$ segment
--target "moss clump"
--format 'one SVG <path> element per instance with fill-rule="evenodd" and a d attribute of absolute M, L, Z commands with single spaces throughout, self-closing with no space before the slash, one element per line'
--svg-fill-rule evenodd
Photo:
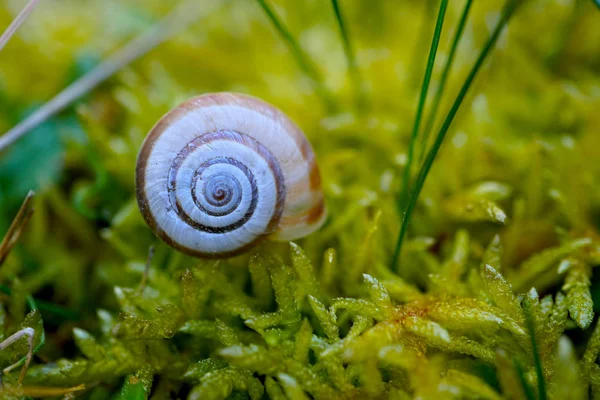
<path fill-rule="evenodd" d="M 600 13 L 591 1 L 528 0 L 521 5 L 468 94 L 422 189 L 395 273 L 390 266 L 402 217 L 398 207 L 413 118 L 438 5 L 433 2 L 339 2 L 348 42 L 340 40 L 339 20 L 329 2 L 266 1 L 318 72 L 308 77 L 258 2 L 219 3 L 209 16 L 124 69 L 73 106 L 34 130 L 0 155 L 0 232 L 6 232 L 29 188 L 37 191 L 30 205 L 35 210 L 12 251 L 0 253 L 0 330 L 3 340 L 24 328 L 33 328 L 35 357 L 21 386 L 17 369 L 3 376 L 3 398 L 54 397 L 101 399 L 185 398 L 318 399 L 353 398 L 587 398 L 600 394 L 600 330 L 595 317 L 600 289 L 595 268 L 600 263 L 599 110 Z M 279 106 L 303 128 L 317 153 L 330 215 L 323 229 L 297 243 L 266 243 L 242 256 L 220 261 L 198 260 L 179 254 L 154 238 L 138 213 L 133 194 L 134 161 L 146 132 L 170 108 L 194 94 L 225 90 L 251 93 Z M 6 130 L 77 77 L 86 73 L 113 48 L 145 29 L 172 7 L 168 2 L 107 1 L 42 3 L 3 51 L 0 66 L 0 128 Z M 434 135 L 493 26 L 503 1 L 473 3 L 433 131 Z M 450 1 L 437 58 L 446 56 L 464 5 Z M 2 367 L 19 362 L 29 350 L 25 338 L 0 351 Z M 16 11 L 11 4 L 0 7 L 0 20 L 6 26 Z M 349 74 L 345 43 L 351 45 L 358 69 Z M 443 64 L 435 63 L 430 91 L 438 85 Z"/>

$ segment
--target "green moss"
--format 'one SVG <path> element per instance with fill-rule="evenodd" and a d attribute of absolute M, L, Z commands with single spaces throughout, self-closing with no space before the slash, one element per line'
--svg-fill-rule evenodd
<path fill-rule="evenodd" d="M 593 2 L 548 0 L 472 2 L 449 2 L 429 86 L 418 113 L 418 97 L 439 4 L 434 2 L 339 1 L 310 2 L 274 1 L 214 3 L 215 12 L 116 74 L 65 111 L 36 129 L 0 154 L 0 231 L 5 239 L 0 248 L 0 340 L 24 328 L 34 328 L 34 358 L 22 385 L 18 384 L 19 367 L 2 376 L 2 398 L 57 397 L 139 399 L 152 398 L 226 399 L 498 398 L 562 399 L 600 396 L 600 327 L 597 322 L 600 252 L 600 140 L 598 136 L 600 97 L 598 11 Z M 135 160 L 144 136 L 166 110 L 198 93 L 228 90 L 253 94 L 281 107 L 305 131 L 317 155 L 330 217 L 321 230 L 295 243 L 264 243 L 241 256 L 220 260 L 201 260 L 182 255 L 153 237 L 137 210 L 133 184 Z M 168 1 L 42 2 L 0 55 L 0 130 L 5 131 L 114 49 L 151 25 L 173 7 Z M 462 99 L 458 94 L 506 4 L 519 7 Z M 0 367 L 24 362 L 29 347 L 24 337 L 0 350 Z M 390 268 L 409 198 L 413 208 L 395 270 Z M 17 11 L 13 3 L 0 7 L 0 21 L 5 27 Z M 430 149 L 427 138 L 441 138 L 428 163 L 420 164 Z M 411 140 L 416 114 L 422 112 L 424 129 Z M 29 189 L 37 192 L 8 229 Z M 450 111 L 458 96 L 462 102 L 455 118 Z M 448 73 L 444 67 L 451 51 L 454 57 Z M 455 31 L 465 16 L 464 31 Z"/>

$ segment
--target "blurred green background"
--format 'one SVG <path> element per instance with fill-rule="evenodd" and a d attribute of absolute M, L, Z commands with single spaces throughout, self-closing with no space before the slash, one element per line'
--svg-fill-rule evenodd
<path fill-rule="evenodd" d="M 119 72 L 0 154 L 0 232 L 5 232 L 28 190 L 36 190 L 35 212 L 21 240 L 0 269 L 0 282 L 14 293 L 1 299 L 9 314 L 4 331 L 13 333 L 26 314 L 25 295 L 47 303 L 42 312 L 47 339 L 37 362 L 80 356 L 72 336 L 74 326 L 101 335 L 96 309 L 137 314 L 123 305 L 114 287 L 135 288 L 139 284 L 150 244 L 157 244 L 146 300 L 161 304 L 177 303 L 179 275 L 188 267 L 208 268 L 208 262 L 185 257 L 157 241 L 139 216 L 133 193 L 135 160 L 143 138 L 161 115 L 191 96 L 214 91 L 236 91 L 260 97 L 282 109 L 305 131 L 317 154 L 330 216 L 322 230 L 298 242 L 319 272 L 328 248 L 336 252 L 336 264 L 326 296 L 363 297 L 362 273 L 385 277 L 401 222 L 397 204 L 406 153 L 438 7 L 438 1 L 340 1 L 365 94 L 359 110 L 331 2 L 319 0 L 269 2 L 316 67 L 330 98 L 327 105 L 256 1 L 212 1 L 210 13 Z M 503 245 L 502 272 L 518 294 L 535 287 L 541 295 L 559 292 L 565 276 L 556 269 L 562 258 L 577 257 L 586 261 L 587 293 L 600 291 L 591 269 L 598 263 L 600 208 L 600 11 L 591 0 L 531 0 L 523 2 L 473 85 L 450 130 L 417 204 L 398 276 L 425 295 L 441 290 L 430 278 L 452 254 L 458 232 L 467 232 L 465 264 L 476 266 L 492 238 L 498 234 Z M 175 6 L 174 2 L 143 0 L 43 0 L 0 54 L 0 131 L 5 132 L 135 36 L 148 29 Z M 434 128 L 438 127 L 500 14 L 503 1 L 474 1 Z M 430 92 L 436 88 L 464 2 L 449 2 Z M 555 248 L 586 237 L 584 255 L 577 246 L 533 270 L 524 262 L 548 248 Z M 223 262 L 226 275 L 242 289 L 248 286 L 247 255 Z M 585 322 L 572 325 L 570 336 L 578 350 L 586 345 L 593 314 L 587 301 Z M 23 0 L 5 0 L 0 3 L 0 26 L 7 26 L 24 5 Z M 190 13 L 199 13 L 210 0 L 190 3 Z M 449 284 L 446 294 L 470 297 L 468 293 Z M 266 251 L 286 253 L 286 245 L 268 245 Z M 458 288 L 469 279 L 465 272 L 456 278 Z M 397 304 L 410 300 L 403 294 Z"/>

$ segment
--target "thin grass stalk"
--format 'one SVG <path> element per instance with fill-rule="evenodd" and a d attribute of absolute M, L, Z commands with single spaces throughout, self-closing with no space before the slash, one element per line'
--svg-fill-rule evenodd
<path fill-rule="evenodd" d="M 434 17 L 434 11 L 436 0 L 422 0 L 423 5 L 422 14 L 420 17 L 421 20 L 419 24 L 418 33 L 414 33 L 416 38 L 414 48 L 410 57 L 413 62 L 411 63 L 411 67 L 409 75 L 409 81 L 411 86 L 421 78 L 421 74 L 426 64 L 426 60 L 421 60 L 422 50 L 430 43 L 430 39 L 434 28 L 430 29 L 431 25 L 431 21 Z"/>
<path fill-rule="evenodd" d="M 74 321 L 79 320 L 80 316 L 77 312 L 72 310 L 66 309 L 54 303 L 37 299 L 30 298 L 32 299 L 30 301 L 29 296 L 27 300 L 30 310 L 39 309 L 43 314 L 47 313 L 51 313 L 64 319 Z M 12 295 L 12 290 L 8 286 L 0 284 L 0 292 L 10 296 Z"/>
<path fill-rule="evenodd" d="M 312 82 L 317 93 L 327 108 L 331 110 L 335 108 L 335 104 L 330 93 L 325 87 L 321 76 L 318 70 L 311 61 L 289 30 L 284 24 L 271 7 L 267 4 L 266 0 L 257 0 L 259 4 L 281 37 L 288 47 L 300 68 L 304 73 Z"/>
<path fill-rule="evenodd" d="M 446 117 L 438 133 L 434 143 L 427 156 L 420 170 L 410 197 L 405 209 L 401 229 L 397 240 L 395 252 L 392 261 L 392 269 L 397 271 L 398 267 L 398 261 L 403 241 L 406 234 L 409 223 L 417 201 L 427 176 L 444 139 L 472 83 L 510 19 L 523 0 L 509 0 L 505 5 L 501 14 L 501 18 L 488 39 L 461 88 Z"/>
<path fill-rule="evenodd" d="M 23 230 L 33 213 L 33 209 L 30 206 L 34 193 L 31 189 L 26 196 L 17 214 L 10 225 L 4 237 L 0 243 L 0 266 L 1 266 L 20 236 Z"/>
<path fill-rule="evenodd" d="M 429 53 L 428 60 L 424 76 L 420 94 L 415 118 L 409 144 L 407 160 L 403 174 L 402 186 L 399 197 L 398 206 L 398 210 L 404 210 L 406 202 L 408 197 L 414 152 L 426 99 L 432 74 L 444 20 L 448 2 L 448 0 L 442 0 L 440 4 L 438 15 Z M 396 261 L 399 254 L 394 254 L 394 265 Z M 403 219 L 405 219 L 405 214 L 401 213 Z"/>
<path fill-rule="evenodd" d="M 199 8 L 195 0 L 186 0 L 179 4 L 175 9 L 149 29 L 139 35 L 117 51 L 88 73 L 71 84 L 21 122 L 0 137 L 0 153 L 23 136 L 56 114 L 93 89 L 127 65 L 144 55 L 200 18 L 208 15 L 224 2 L 224 0 L 212 1 Z"/>
<path fill-rule="evenodd" d="M 437 89 L 432 103 L 430 112 L 422 134 L 421 149 L 419 159 L 420 163 L 422 161 L 426 150 L 428 148 L 429 136 L 433 128 L 437 113 L 446 85 L 448 76 L 452 66 L 456 52 L 464 30 L 470 9 L 472 4 L 472 0 L 467 0 L 464 7 L 461 15 L 458 24 L 452 43 L 451 48 L 440 78 L 440 83 Z"/>
<path fill-rule="evenodd" d="M 361 113 L 366 103 L 364 95 L 364 86 L 358 68 L 354 51 L 350 41 L 350 38 L 345 25 L 338 0 L 331 0 L 338 25 L 348 66 L 348 71 L 355 91 L 357 111 Z"/>
<path fill-rule="evenodd" d="M 0 52 L 12 37 L 38 4 L 40 0 L 30 0 L 27 4 L 21 11 L 14 19 L 0 37 Z"/>
<path fill-rule="evenodd" d="M 521 384 L 526 400 L 537 400 L 535 395 L 531 387 L 527 381 L 525 371 L 524 369 L 516 358 L 513 361 L 513 365 L 517 374 L 518 379 Z"/>
<path fill-rule="evenodd" d="M 538 400 L 547 400 L 547 395 L 545 381 L 543 373 L 542 364 L 537 343 L 535 328 L 532 315 L 528 309 L 525 313 L 526 323 L 528 330 L 530 336 L 533 356 L 537 379 L 538 393 Z"/>

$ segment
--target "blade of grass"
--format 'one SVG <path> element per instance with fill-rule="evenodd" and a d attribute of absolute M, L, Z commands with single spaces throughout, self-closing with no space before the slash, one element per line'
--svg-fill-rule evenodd
<path fill-rule="evenodd" d="M 427 176 L 440 148 L 445 136 L 451 125 L 472 83 L 484 62 L 487 58 L 502 32 L 517 8 L 524 0 L 508 0 L 503 8 L 500 19 L 478 57 L 461 88 L 446 117 L 438 133 L 434 143 L 421 167 L 409 200 L 404 211 L 404 217 L 399 235 L 397 240 L 395 252 L 392 261 L 392 270 L 397 270 L 398 266 L 398 261 L 404 237 L 405 237 L 411 216 Z"/>
<path fill-rule="evenodd" d="M 456 51 L 464 30 L 470 9 L 472 4 L 472 0 L 466 0 L 466 2 L 459 20 L 448 57 L 445 64 L 440 78 L 440 82 L 433 99 L 429 115 L 423 131 L 419 161 L 422 161 L 428 146 L 429 138 L 441 100 L 446 84 L 449 73 L 451 69 Z"/>
<path fill-rule="evenodd" d="M 317 93 L 327 108 L 331 110 L 335 108 L 335 104 L 330 93 L 325 87 L 319 72 L 288 29 L 270 6 L 267 4 L 266 0 L 257 0 L 257 1 L 283 40 L 287 45 L 298 65 L 304 73 L 312 82 Z"/>
<path fill-rule="evenodd" d="M 347 61 L 349 74 L 355 91 L 357 111 L 361 113 L 366 103 L 364 95 L 364 88 L 361 76 L 357 66 L 355 55 L 351 45 L 349 35 L 346 28 L 341 11 L 338 0 L 331 0 L 334 11 L 340 32 Z"/>
<path fill-rule="evenodd" d="M 85 75 L 74 82 L 10 130 L 0 137 L 0 152 L 7 148 L 21 137 L 87 93 L 127 65 L 144 55 L 182 30 L 190 24 L 200 18 L 211 14 L 223 1 L 210 1 L 198 8 L 196 0 L 186 0 L 181 3 L 172 11 L 154 25 L 129 42 Z"/>
<path fill-rule="evenodd" d="M 0 37 L 0 51 L 2 50 L 10 39 L 35 8 L 39 1 L 40 0 L 30 0 L 27 4 L 21 11 L 14 19 Z"/>
<path fill-rule="evenodd" d="M 547 395 L 545 382 L 539 350 L 537 343 L 535 328 L 533 320 L 533 316 L 531 314 L 531 310 L 527 308 L 524 308 L 527 328 L 530 336 L 533 356 L 537 378 L 538 390 L 538 400 L 547 400 Z"/>
<path fill-rule="evenodd" d="M 423 8 L 421 13 L 419 26 L 418 30 L 415 34 L 415 42 L 410 59 L 413 60 L 410 67 L 409 77 L 410 87 L 414 84 L 416 86 L 420 80 L 422 72 L 424 69 L 427 61 L 421 57 L 424 48 L 426 48 L 430 43 L 432 34 L 435 27 L 431 27 L 431 21 L 435 16 L 435 12 L 437 0 L 423 0 L 421 3 Z"/>
<path fill-rule="evenodd" d="M 399 210 L 404 211 L 409 191 L 412 165 L 415 146 L 418 136 L 419 129 L 427 95 L 437 52 L 442 29 L 448 2 L 448 0 L 442 0 L 440 4 L 438 15 L 429 53 L 427 64 L 422 84 L 418 105 L 409 144 L 407 160 L 403 174 L 402 187 L 400 193 L 398 204 Z M 403 211 L 401 214 L 404 220 L 407 216 Z M 394 261 L 398 256 L 394 255 Z"/>
<path fill-rule="evenodd" d="M 513 360 L 513 365 L 515 369 L 520 382 L 527 400 L 536 400 L 536 397 L 533 391 L 526 378 L 524 369 L 515 357 Z"/>
<path fill-rule="evenodd" d="M 41 300 L 36 300 L 29 296 L 27 300 L 30 310 L 39 309 L 43 314 L 50 313 L 54 314 L 66 320 L 78 321 L 80 317 L 79 314 L 75 311 L 67 309 L 53 303 Z M 1 292 L 9 296 L 12 294 L 12 290 L 8 286 L 0 284 L 0 292 Z"/>
<path fill-rule="evenodd" d="M 17 214 L 8 229 L 0 245 L 0 267 L 18 240 L 23 230 L 33 213 L 33 209 L 29 206 L 34 195 L 34 191 L 29 191 L 24 200 Z"/>

